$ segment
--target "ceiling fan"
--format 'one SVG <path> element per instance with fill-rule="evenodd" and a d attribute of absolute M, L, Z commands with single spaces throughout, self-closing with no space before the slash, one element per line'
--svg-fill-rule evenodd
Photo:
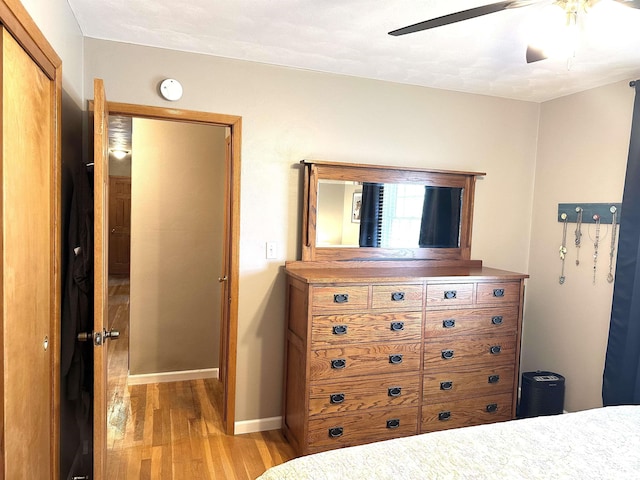
<path fill-rule="evenodd" d="M 565 11 L 566 15 L 567 25 L 575 25 L 578 14 L 585 13 L 601 0 L 514 0 L 493 3 L 449 14 L 424 21 L 391 31 L 389 35 L 398 36 L 430 29 L 455 23 L 508 9 L 518 8 L 536 4 L 550 4 L 557 5 Z M 531 45 L 527 47 L 526 62 L 530 63 L 546 59 L 547 55 L 539 48 Z M 613 0 L 613 1 L 635 9 L 640 9 L 640 0 Z"/>

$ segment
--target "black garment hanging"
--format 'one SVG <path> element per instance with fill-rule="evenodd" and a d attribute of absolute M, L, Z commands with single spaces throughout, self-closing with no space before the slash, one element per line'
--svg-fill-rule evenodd
<path fill-rule="evenodd" d="M 76 166 L 72 172 L 73 189 L 68 221 L 67 242 L 65 282 L 62 303 L 61 332 L 61 363 L 60 368 L 66 395 L 69 400 L 80 401 L 81 390 L 92 391 L 92 347 L 92 342 L 78 342 L 77 337 L 79 332 L 91 332 L 93 324 L 93 195 L 90 174 L 84 166 Z"/>

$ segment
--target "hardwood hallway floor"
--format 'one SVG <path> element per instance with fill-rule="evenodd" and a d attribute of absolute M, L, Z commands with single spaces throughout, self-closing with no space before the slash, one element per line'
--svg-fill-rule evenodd
<path fill-rule="evenodd" d="M 219 415 L 222 393 L 220 381 L 212 379 L 131 386 L 127 386 L 129 322 L 129 279 L 114 278 L 109 281 L 109 327 L 120 331 L 120 340 L 108 343 L 109 355 L 108 417 L 107 421 L 108 443 L 107 476 L 108 480 L 129 480 L 148 479 L 152 480 L 215 479 L 254 479 L 268 468 L 292 458 L 293 452 L 279 430 L 234 436 L 228 436 L 223 433 L 221 419 Z"/>

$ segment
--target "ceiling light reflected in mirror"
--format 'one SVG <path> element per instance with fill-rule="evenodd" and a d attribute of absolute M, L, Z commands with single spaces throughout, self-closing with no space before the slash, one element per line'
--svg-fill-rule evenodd
<path fill-rule="evenodd" d="M 121 160 L 125 158 L 130 152 L 130 151 L 118 149 L 113 149 L 109 151 L 111 152 L 111 153 L 116 159 Z"/>

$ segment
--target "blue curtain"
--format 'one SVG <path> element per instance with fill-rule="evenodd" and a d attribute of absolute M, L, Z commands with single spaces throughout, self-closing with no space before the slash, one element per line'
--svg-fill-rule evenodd
<path fill-rule="evenodd" d="M 633 114 L 628 161 L 621 212 L 619 240 L 614 291 L 608 343 L 605 361 L 602 395 L 604 405 L 640 404 L 640 98 L 638 94 L 640 90 L 640 80 L 629 84 L 635 87 L 636 93 Z"/>

